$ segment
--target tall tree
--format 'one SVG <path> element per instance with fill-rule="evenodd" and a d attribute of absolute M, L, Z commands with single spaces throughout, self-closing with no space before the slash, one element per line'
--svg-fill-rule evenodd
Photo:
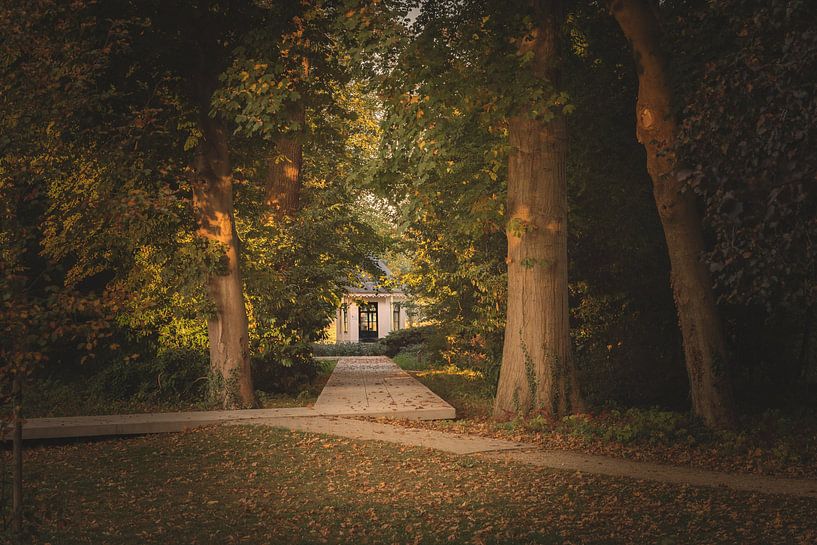
<path fill-rule="evenodd" d="M 309 76 L 310 66 L 309 52 L 305 44 L 305 27 L 304 14 L 299 12 L 291 18 L 291 29 L 281 35 L 279 57 L 286 60 L 286 67 L 281 79 L 287 79 L 291 85 L 290 101 L 282 110 L 284 125 L 273 141 L 274 147 L 267 161 L 267 169 L 264 200 L 266 205 L 270 207 L 273 215 L 279 218 L 291 216 L 296 212 L 299 206 L 301 187 L 301 171 L 303 163 L 303 143 L 305 123 L 304 87 Z"/>
<path fill-rule="evenodd" d="M 693 412 L 712 427 L 727 427 L 735 421 L 725 336 L 715 302 L 709 270 L 702 260 L 704 245 L 701 217 L 697 209 L 694 192 L 687 190 L 676 156 L 678 125 L 672 109 L 672 93 L 667 79 L 666 62 L 660 46 L 660 28 L 655 5 L 647 0 L 613 0 L 608 3 L 610 10 L 632 47 L 639 82 L 636 112 L 637 138 L 647 151 L 647 169 L 652 180 L 655 200 L 664 231 L 672 270 L 672 285 L 683 341 L 686 365 L 690 384 Z"/>
<path fill-rule="evenodd" d="M 197 112 L 200 135 L 193 159 L 193 204 L 198 220 L 198 235 L 221 246 L 223 253 L 221 269 L 208 277 L 208 291 L 214 308 L 208 317 L 208 330 L 212 379 L 218 382 L 213 392 L 225 408 L 254 406 L 255 400 L 250 364 L 249 329 L 241 272 L 240 244 L 234 214 L 233 175 L 227 129 L 222 114 L 211 106 L 220 75 L 229 64 L 230 53 L 225 44 L 231 33 L 248 27 L 246 17 L 250 7 L 223 5 L 217 1 L 200 5 L 192 11 L 192 24 L 186 28 L 190 35 L 182 38 L 180 53 L 191 63 L 191 70 L 185 74 L 193 106 Z M 236 27 L 220 24 L 221 17 L 227 17 Z"/>
<path fill-rule="evenodd" d="M 209 116 L 209 99 L 202 104 L 201 119 L 202 139 L 198 145 L 193 167 L 194 175 L 192 182 L 194 207 L 198 216 L 198 234 L 205 239 L 221 244 L 224 251 L 223 268 L 216 274 L 211 275 L 208 282 L 209 293 L 216 310 L 208 318 L 208 329 L 211 367 L 214 377 L 223 382 L 216 390 L 225 408 L 241 405 L 246 407 L 254 405 L 254 393 L 250 364 L 248 319 L 245 306 L 240 261 L 240 245 L 234 217 L 233 180 L 227 137 L 223 123 Z"/>
<path fill-rule="evenodd" d="M 270 207 L 274 216 L 281 217 L 291 216 L 297 212 L 300 203 L 301 185 L 301 173 L 303 162 L 303 127 L 305 123 L 305 108 L 301 102 L 292 106 L 289 113 L 288 118 L 293 127 L 288 134 L 281 135 L 275 139 L 273 152 L 267 161 L 267 170 L 264 201 L 266 205 Z"/>
<path fill-rule="evenodd" d="M 509 119 L 508 128 L 510 147 L 508 163 L 507 228 L 508 244 L 508 301 L 502 363 L 493 415 L 501 418 L 540 411 L 550 415 L 565 415 L 581 406 L 576 370 L 571 355 L 571 342 L 569 333 L 567 257 L 567 194 L 565 164 L 567 141 L 565 119 L 560 107 L 539 114 L 531 107 L 523 108 Z M 561 29 L 564 15 L 560 0 L 534 0 L 531 4 L 532 29 L 519 43 L 519 56 L 530 59 L 525 68 L 553 91 L 559 83 Z"/>

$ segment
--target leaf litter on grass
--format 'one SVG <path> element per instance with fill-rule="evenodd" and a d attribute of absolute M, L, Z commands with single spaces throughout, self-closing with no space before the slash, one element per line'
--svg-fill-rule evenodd
<path fill-rule="evenodd" d="M 31 542 L 59 544 L 228 543 L 482 543 L 486 545 L 518 543 L 782 543 L 814 544 L 817 540 L 816 501 L 603 477 L 444 454 L 427 449 L 290 432 L 268 428 L 235 426 L 202 429 L 184 433 L 34 447 L 26 451 L 28 509 L 36 531 Z"/>

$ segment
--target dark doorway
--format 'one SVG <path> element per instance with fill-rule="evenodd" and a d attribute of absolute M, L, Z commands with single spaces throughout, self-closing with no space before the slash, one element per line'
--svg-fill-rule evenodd
<path fill-rule="evenodd" d="M 378 340 L 378 306 L 376 302 L 359 303 L 359 340 L 362 342 L 373 342 Z"/>

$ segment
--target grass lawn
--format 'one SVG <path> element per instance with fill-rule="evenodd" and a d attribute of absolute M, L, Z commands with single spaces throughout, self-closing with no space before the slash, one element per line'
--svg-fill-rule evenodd
<path fill-rule="evenodd" d="M 28 527 L 33 529 L 32 544 L 162 544 L 451 543 L 484 545 L 498 543 L 676 544 L 685 543 L 776 543 L 811 544 L 817 542 L 817 501 L 614 479 L 448 455 L 429 450 L 295 433 L 261 427 L 202 428 L 193 432 L 30 447 L 25 454 Z"/>

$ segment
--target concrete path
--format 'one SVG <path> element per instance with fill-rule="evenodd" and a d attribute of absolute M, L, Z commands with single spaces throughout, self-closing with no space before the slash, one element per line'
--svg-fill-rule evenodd
<path fill-rule="evenodd" d="M 315 404 L 315 410 L 324 415 L 353 415 L 382 416 L 394 418 L 429 419 L 455 419 L 455 409 L 399 367 L 390 359 L 384 356 L 368 356 L 366 357 L 340 357 L 332 374 Z"/>
<path fill-rule="evenodd" d="M 516 442 L 473 436 L 454 434 L 439 431 L 390 425 L 385 423 L 339 417 L 318 417 L 314 418 L 276 417 L 272 418 L 255 419 L 251 421 L 230 422 L 229 425 L 263 425 L 297 431 L 338 436 L 358 440 L 375 440 L 411 446 L 425 447 L 457 454 L 472 454 L 493 451 L 503 451 L 530 448 L 527 444 Z"/>
<path fill-rule="evenodd" d="M 631 461 L 610 457 L 591 455 L 569 451 L 547 451 L 530 444 L 430 430 L 403 427 L 384 423 L 342 418 L 303 418 L 281 417 L 229 423 L 239 425 L 264 425 L 296 431 L 325 434 L 359 440 L 373 440 L 428 448 L 460 455 L 471 455 L 490 460 L 510 462 L 554 469 L 674 484 L 718 488 L 723 487 L 735 490 L 775 495 L 779 494 L 817 499 L 817 481 L 805 479 L 792 479 L 742 474 L 734 474 L 683 467 Z"/>
<path fill-rule="evenodd" d="M 731 474 L 560 451 L 545 451 L 529 444 L 429 430 L 401 427 L 384 423 L 337 417 L 350 416 L 382 416 L 406 419 L 436 419 L 455 418 L 454 409 L 386 357 L 342 357 L 314 407 L 224 411 L 211 411 L 31 419 L 24 422 L 24 439 L 40 439 L 177 432 L 196 427 L 220 424 L 249 424 L 274 426 L 298 431 L 334 435 L 359 440 L 375 440 L 434 449 L 461 455 L 475 455 L 483 458 L 564 470 L 693 486 L 726 487 L 736 490 L 817 498 L 817 481 Z"/>
<path fill-rule="evenodd" d="M 102 436 L 181 432 L 192 428 L 220 424 L 231 421 L 249 420 L 259 418 L 303 416 L 316 416 L 315 412 L 312 408 L 299 407 L 295 408 L 216 411 L 200 411 L 165 413 L 154 413 L 69 417 L 35 418 L 25 420 L 23 426 L 23 439 L 49 439 Z M 10 433 L 5 439 L 10 439 Z"/>
<path fill-rule="evenodd" d="M 217 411 L 208 411 L 44 418 L 26 419 L 23 428 L 23 439 L 48 439 L 99 436 L 180 432 L 191 428 L 237 421 L 286 417 L 308 417 L 358 415 L 422 420 L 455 418 L 455 409 L 394 364 L 388 357 L 341 357 L 334 371 L 314 407 Z"/>

